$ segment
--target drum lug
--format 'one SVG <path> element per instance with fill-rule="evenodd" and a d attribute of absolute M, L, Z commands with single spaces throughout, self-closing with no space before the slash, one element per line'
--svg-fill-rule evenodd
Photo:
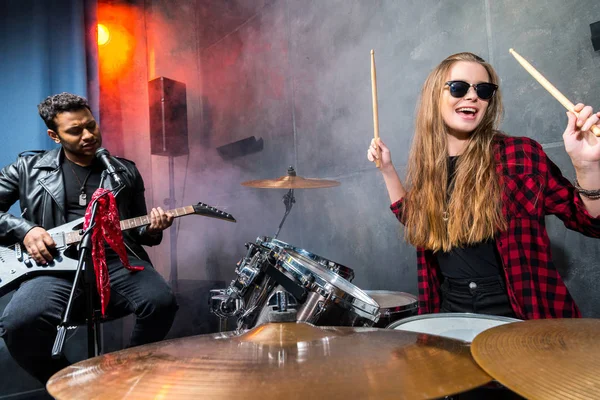
<path fill-rule="evenodd" d="M 319 318 L 323 313 L 325 311 L 324 302 L 322 301 L 318 301 L 315 308 L 316 308 L 314 315 L 311 317 L 309 322 L 314 324 L 315 323 L 319 320 Z"/>
<path fill-rule="evenodd" d="M 315 289 L 316 284 L 315 283 L 315 278 L 313 275 L 309 275 L 309 276 L 304 277 L 304 281 L 303 283 L 306 288 L 311 291 Z"/>

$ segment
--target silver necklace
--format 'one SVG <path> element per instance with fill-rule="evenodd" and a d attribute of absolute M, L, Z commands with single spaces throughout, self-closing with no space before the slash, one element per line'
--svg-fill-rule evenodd
<path fill-rule="evenodd" d="M 74 169 L 72 165 L 72 161 L 71 161 L 67 159 L 70 168 L 77 181 L 77 182 L 80 186 L 79 194 L 78 203 L 81 206 L 86 206 L 87 204 L 87 195 L 85 189 L 87 181 L 91 174 L 92 170 L 92 168 L 89 170 L 83 182 L 84 183 L 82 183 Z"/>

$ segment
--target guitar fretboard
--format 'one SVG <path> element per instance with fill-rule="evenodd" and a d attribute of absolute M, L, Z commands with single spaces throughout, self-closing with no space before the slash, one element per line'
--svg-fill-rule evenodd
<path fill-rule="evenodd" d="M 145 216 L 137 217 L 121 221 L 120 222 L 121 230 L 127 230 L 135 228 L 140 226 L 149 225 L 151 222 L 151 218 L 150 214 Z M 193 214 L 195 211 L 193 206 L 188 206 L 165 211 L 167 212 L 173 214 L 175 218 L 191 214 Z M 82 235 L 82 231 L 70 231 L 65 233 L 65 244 L 68 245 L 81 241 Z"/>

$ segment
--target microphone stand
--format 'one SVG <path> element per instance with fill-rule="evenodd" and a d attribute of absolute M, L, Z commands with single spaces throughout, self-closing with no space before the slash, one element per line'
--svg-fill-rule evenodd
<path fill-rule="evenodd" d="M 73 284 L 62 320 L 57 327 L 57 333 L 52 351 L 52 358 L 60 358 L 63 353 L 63 348 L 66 336 L 67 329 L 73 328 L 69 326 L 69 321 L 76 290 L 77 290 L 82 274 L 84 270 L 84 283 L 83 287 L 86 300 L 86 319 L 88 343 L 88 356 L 89 358 L 99 355 L 101 350 L 101 346 L 97 329 L 94 307 L 94 296 L 97 292 L 94 287 L 95 281 L 95 274 L 93 266 L 91 262 L 92 238 L 92 234 L 95 227 L 95 217 L 98 204 L 96 199 L 92 205 L 91 215 L 90 219 L 92 222 L 82 236 L 82 239 L 78 247 L 79 253 L 78 264 Z M 101 177 L 99 188 L 102 188 L 106 177 L 106 171 L 103 171 Z M 119 185 L 111 191 L 114 192 L 115 197 L 125 185 Z"/>

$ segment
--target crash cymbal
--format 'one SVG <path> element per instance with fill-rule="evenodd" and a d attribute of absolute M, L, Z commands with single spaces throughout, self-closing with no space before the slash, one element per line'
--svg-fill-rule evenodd
<path fill-rule="evenodd" d="M 489 382 L 491 378 L 478 367 L 470 355 L 468 345 L 446 338 L 410 332 L 369 328 L 335 327 L 315 327 L 308 323 L 267 323 L 237 337 L 230 333 L 195 336 L 136 347 L 83 361 L 66 368 L 54 375 L 47 384 L 48 392 L 57 399 L 83 398 L 88 399 L 147 399 L 151 398 L 178 399 L 255 399 L 372 398 L 383 399 L 414 398 L 435 398 L 468 390 Z"/>
<path fill-rule="evenodd" d="M 291 176 L 287 175 L 274 179 L 255 180 L 247 181 L 242 183 L 243 186 L 258 188 L 277 189 L 302 189 L 325 188 L 339 186 L 340 182 L 332 180 L 319 179 L 315 178 L 304 178 L 300 176 Z"/>
<path fill-rule="evenodd" d="M 600 392 L 600 343 L 597 336 L 600 331 L 600 319 L 550 319 L 548 320 L 531 320 L 513 324 L 507 324 L 489 329 L 476 336 L 471 347 L 472 354 L 478 364 L 500 383 L 524 397 L 534 399 L 597 399 Z"/>

